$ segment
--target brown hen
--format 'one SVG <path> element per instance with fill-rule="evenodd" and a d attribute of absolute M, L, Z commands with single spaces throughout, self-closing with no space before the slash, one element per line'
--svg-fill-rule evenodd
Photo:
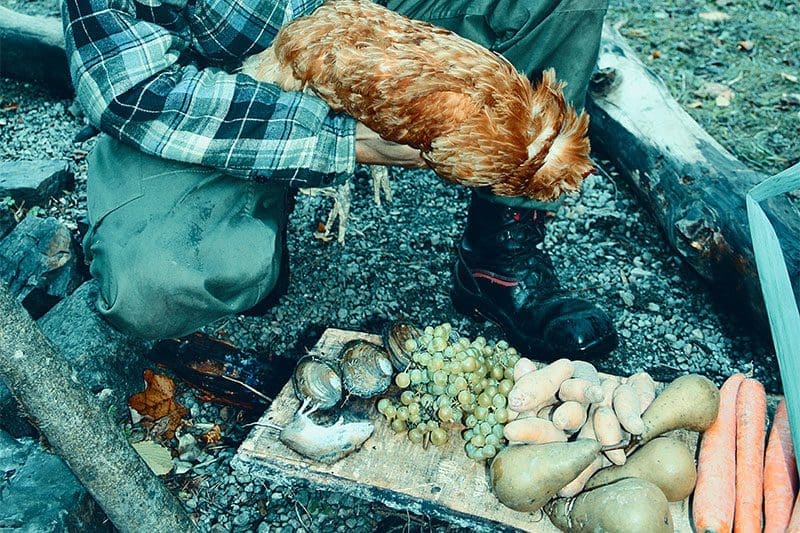
<path fill-rule="evenodd" d="M 503 57 L 452 32 L 424 22 L 414 21 L 367 0 L 330 0 L 309 15 L 292 21 L 280 30 L 270 48 L 245 60 L 242 71 L 259 80 L 277 83 L 285 90 L 311 89 L 337 111 L 344 111 L 381 135 L 384 139 L 418 148 L 427 164 L 443 179 L 468 186 L 489 186 L 494 194 L 552 200 L 567 192 L 577 190 L 582 178 L 593 170 L 589 157 L 588 116 L 577 112 L 565 102 L 562 87 L 552 70 L 546 71 L 536 88 Z"/>

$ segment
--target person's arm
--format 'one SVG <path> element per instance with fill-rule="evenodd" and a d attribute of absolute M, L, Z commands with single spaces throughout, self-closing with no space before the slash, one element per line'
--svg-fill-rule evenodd
<path fill-rule="evenodd" d="M 361 123 L 356 124 L 356 160 L 360 163 L 367 164 L 394 165 L 412 167 L 421 167 L 425 165 L 419 150 L 403 145 L 384 140 L 378 134 Z"/>
<path fill-rule="evenodd" d="M 77 96 L 90 121 L 103 131 L 156 156 L 219 168 L 236 175 L 258 179 L 285 179 L 296 185 L 326 184 L 337 175 L 352 173 L 355 163 L 355 121 L 346 115 L 333 113 L 321 99 L 301 93 L 282 91 L 272 84 L 260 83 L 243 74 L 229 74 L 217 68 L 199 69 L 183 62 L 180 55 L 188 53 L 192 34 L 166 4 L 152 9 L 164 9 L 153 19 L 167 22 L 162 25 L 142 21 L 126 9 L 151 9 L 125 0 L 65 0 L 63 10 L 67 53 Z M 226 5 L 242 7 L 237 0 L 206 0 L 200 11 L 199 1 L 187 8 L 191 28 L 203 23 L 216 30 L 197 37 L 198 48 L 211 58 L 222 49 L 234 54 L 250 52 L 234 47 L 253 40 L 252 34 L 241 40 L 243 28 L 264 27 L 258 47 L 269 43 L 278 27 L 294 16 L 285 2 L 266 0 L 254 3 L 260 13 L 268 13 L 263 20 L 250 11 L 238 34 L 229 30 L 237 25 L 229 20 L 227 28 L 218 25 L 216 20 L 202 20 L 205 12 L 225 13 Z M 176 21 L 170 26 L 170 16 Z"/>

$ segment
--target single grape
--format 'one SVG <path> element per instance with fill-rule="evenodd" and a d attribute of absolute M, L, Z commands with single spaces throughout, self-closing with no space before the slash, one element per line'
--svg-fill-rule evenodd
<path fill-rule="evenodd" d="M 400 398 L 401 403 L 406 406 L 411 404 L 415 400 L 415 396 L 414 392 L 409 390 L 406 390 L 401 393 Z"/>
<path fill-rule="evenodd" d="M 504 425 L 502 424 L 498 424 L 492 427 L 492 434 L 494 435 L 499 439 L 503 439 L 504 437 Z"/>
<path fill-rule="evenodd" d="M 507 403 L 507 401 L 506 397 L 498 393 L 493 396 L 492 400 L 492 404 L 495 409 L 500 409 L 505 407 Z"/>
<path fill-rule="evenodd" d="M 479 394 L 477 398 L 477 402 L 479 406 L 486 407 L 490 406 L 492 403 L 492 398 L 488 393 L 484 391 Z"/>
<path fill-rule="evenodd" d="M 406 372 L 399 372 L 395 377 L 395 382 L 397 386 L 403 389 L 408 387 L 411 382 L 410 375 Z"/>
<path fill-rule="evenodd" d="M 400 433 L 406 431 L 407 427 L 405 421 L 396 418 L 394 419 L 393 419 L 391 423 L 391 427 L 395 432 Z"/>
<path fill-rule="evenodd" d="M 440 428 L 436 428 L 431 431 L 431 443 L 435 446 L 441 446 L 447 442 L 447 432 Z"/>
<path fill-rule="evenodd" d="M 478 423 L 479 422 L 477 418 L 474 414 L 471 414 L 466 417 L 465 422 L 465 426 L 468 428 L 474 428 Z"/>
<path fill-rule="evenodd" d="M 377 409 L 379 413 L 384 414 L 387 406 L 390 405 L 390 401 L 386 398 L 381 398 L 377 403 Z"/>
<path fill-rule="evenodd" d="M 408 409 L 406 406 L 402 406 L 397 408 L 397 419 L 404 421 L 408 420 L 409 412 L 408 414 Z"/>
<path fill-rule="evenodd" d="M 508 420 L 509 414 L 507 408 L 499 408 L 494 411 L 494 416 L 497 423 L 501 424 L 505 424 Z"/>
<path fill-rule="evenodd" d="M 481 434 L 475 434 L 470 441 L 470 443 L 474 445 L 477 448 L 482 448 L 485 444 L 485 437 Z"/>
<path fill-rule="evenodd" d="M 445 405 L 440 407 L 437 414 L 440 420 L 444 422 L 448 422 L 453 421 L 453 409 L 449 405 Z"/>
<path fill-rule="evenodd" d="M 509 393 L 513 388 L 514 383 L 513 380 L 507 378 L 500 381 L 497 388 L 497 392 L 507 397 Z"/>
<path fill-rule="evenodd" d="M 481 452 L 482 455 L 484 459 L 490 459 L 494 457 L 497 453 L 497 449 L 495 446 L 487 444 L 483 448 Z"/>

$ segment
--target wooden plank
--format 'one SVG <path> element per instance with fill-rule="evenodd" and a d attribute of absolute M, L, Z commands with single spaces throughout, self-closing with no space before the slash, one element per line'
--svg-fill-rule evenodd
<path fill-rule="evenodd" d="M 393 508 L 442 519 L 456 525 L 482 531 L 520 530 L 545 533 L 558 531 L 542 513 L 521 513 L 503 506 L 491 492 L 487 465 L 470 460 L 463 451 L 464 443 L 454 425 L 448 444 L 438 448 L 431 446 L 426 450 L 408 440 L 404 434 L 396 435 L 374 407 L 375 401 L 350 398 L 332 420 L 340 415 L 349 420 L 367 417 L 375 424 L 375 432 L 359 451 L 332 465 L 321 464 L 302 457 L 281 443 L 277 437 L 277 431 L 267 426 L 285 424 L 290 420 L 299 405 L 292 389 L 291 383 L 287 383 L 239 449 L 233 464 L 236 469 L 246 469 L 251 475 L 267 479 L 271 483 L 287 485 L 304 484 L 317 489 L 344 493 L 370 501 L 376 501 Z M 358 338 L 380 343 L 378 336 L 328 328 L 312 351 L 324 356 L 335 356 L 346 341 Z M 688 500 L 671 504 L 676 531 L 690 531 Z M 680 432 L 679 437 L 695 451 L 697 442 L 697 433 Z"/>

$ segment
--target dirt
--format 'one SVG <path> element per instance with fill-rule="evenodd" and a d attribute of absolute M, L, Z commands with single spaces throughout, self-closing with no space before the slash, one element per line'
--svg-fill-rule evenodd
<path fill-rule="evenodd" d="M 618 28 L 641 57 L 664 81 L 674 96 L 690 115 L 735 156 L 752 168 L 772 175 L 800 161 L 800 40 L 797 29 L 800 18 L 800 3 L 788 1 L 745 1 L 723 0 L 696 2 L 674 0 L 630 2 L 612 0 L 606 20 Z"/>

